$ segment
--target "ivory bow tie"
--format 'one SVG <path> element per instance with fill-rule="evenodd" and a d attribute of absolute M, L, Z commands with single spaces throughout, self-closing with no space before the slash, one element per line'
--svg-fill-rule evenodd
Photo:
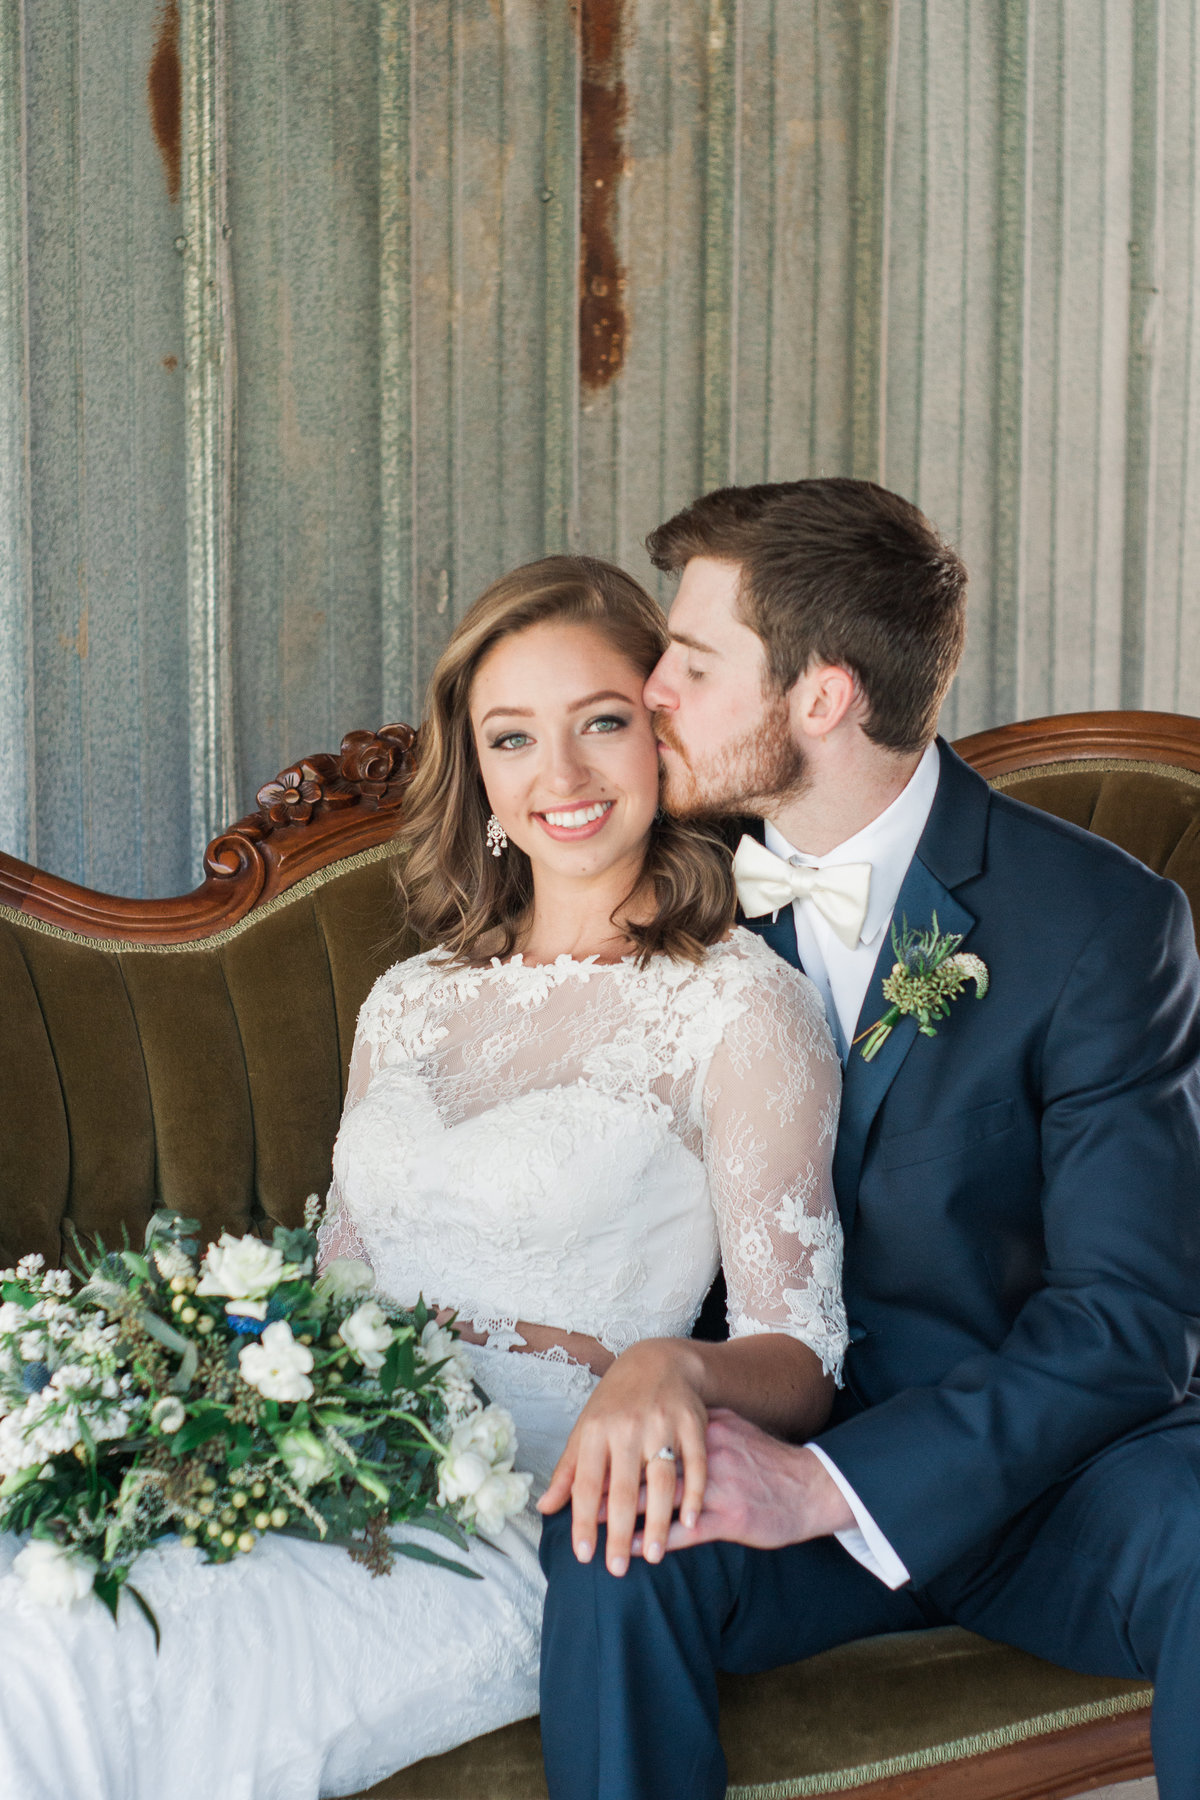
<path fill-rule="evenodd" d="M 868 906 L 872 865 L 861 863 L 818 869 L 787 862 L 748 835 L 742 836 L 733 860 L 733 873 L 738 899 L 747 918 L 755 918 L 781 909 L 799 899 L 810 899 L 842 943 L 852 950 L 859 941 Z"/>

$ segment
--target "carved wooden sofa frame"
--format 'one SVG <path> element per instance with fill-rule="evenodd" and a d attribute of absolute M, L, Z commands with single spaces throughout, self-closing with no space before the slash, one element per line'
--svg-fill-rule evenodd
<path fill-rule="evenodd" d="M 163 900 L 124 900 L 60 880 L 0 852 L 0 1088 L 12 1102 L 0 1124 L 0 1256 L 56 1251 L 66 1215 L 84 1235 L 122 1218 L 136 1234 L 157 1197 L 200 1216 L 208 1228 L 294 1220 L 308 1190 L 324 1184 L 357 1007 L 378 971 L 414 945 L 398 936 L 386 847 L 401 817 L 415 734 L 406 724 L 348 733 L 338 753 L 305 757 L 258 790 L 258 807 L 207 847 L 202 884 L 190 894 Z M 863 1800 L 1050 1800 L 1152 1772 L 1147 1686 L 1074 1675 L 952 1628 L 850 1644 L 790 1668 L 726 1681 L 721 1707 L 733 1798 L 760 1800 L 852 1791 Z M 957 750 L 994 784 L 1109 837 L 1181 883 L 1200 918 L 1200 721 L 1165 713 L 1072 714 L 1002 727 L 961 741 Z M 400 1772 L 371 1791 L 377 1800 L 539 1800 L 544 1794 L 535 1721 L 527 1721 Z M 143 1061 L 145 1086 L 132 1075 L 134 1125 L 115 1119 L 127 1139 L 147 1138 L 132 1163 L 106 1141 L 120 1095 L 66 1034 L 67 1001 L 82 994 L 104 1019 L 106 1058 L 124 1032 Z M 211 1083 L 224 1077 L 224 1060 L 245 1059 L 228 1104 L 241 1120 L 240 1150 L 223 1165 L 214 1127 L 215 1178 L 200 1172 L 197 1131 L 225 1105 Z M 270 1084 L 271 1043 L 329 1039 L 291 1087 Z M 224 994 L 237 1030 L 206 1044 L 203 1035 Z M 172 1031 L 169 996 L 185 989 L 191 1033 Z M 306 987 L 325 983 L 324 1012 L 295 1013 Z M 177 1131 L 172 1095 L 187 1090 L 193 1136 Z M 41 1161 L 37 1106 L 46 1106 L 51 1149 Z M 37 1136 L 31 1174 L 20 1160 Z"/>

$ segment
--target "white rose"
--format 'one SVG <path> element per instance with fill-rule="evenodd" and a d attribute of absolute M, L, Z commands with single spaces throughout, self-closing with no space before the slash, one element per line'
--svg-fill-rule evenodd
<path fill-rule="evenodd" d="M 34 1597 L 44 1604 L 68 1606 L 86 1599 L 92 1592 L 96 1566 L 91 1559 L 74 1554 L 47 1540 L 33 1539 L 17 1554 L 12 1566 L 29 1587 Z"/>
<path fill-rule="evenodd" d="M 201 1265 L 202 1273 L 196 1290 L 199 1294 L 228 1296 L 237 1299 L 260 1299 L 269 1294 L 283 1277 L 284 1260 L 280 1251 L 250 1234 L 239 1239 L 224 1231 L 217 1244 L 210 1244 Z"/>
<path fill-rule="evenodd" d="M 464 1399 L 472 1393 L 474 1378 L 473 1370 L 458 1341 L 447 1327 L 439 1326 L 431 1319 L 423 1329 L 418 1352 L 426 1365 L 445 1364 L 439 1370 L 437 1379 L 446 1391 L 447 1402 L 454 1408 L 455 1401 Z"/>
<path fill-rule="evenodd" d="M 374 1285 L 374 1273 L 369 1264 L 355 1258 L 336 1258 L 327 1264 L 315 1284 L 315 1293 L 322 1300 L 335 1304 L 351 1300 L 357 1296 L 370 1290 Z"/>
<path fill-rule="evenodd" d="M 457 1341 L 453 1335 L 446 1327 L 438 1325 L 435 1320 L 430 1320 L 423 1329 L 420 1342 L 420 1352 L 425 1363 L 438 1363 L 455 1356 L 457 1349 Z"/>
<path fill-rule="evenodd" d="M 450 1440 L 450 1447 L 455 1450 L 476 1450 L 486 1458 L 493 1469 L 509 1470 L 512 1466 L 517 1442 L 514 1422 L 510 1413 L 499 1405 L 490 1405 L 474 1414 L 455 1428 Z"/>
<path fill-rule="evenodd" d="M 5 1302 L 0 1305 L 0 1334 L 12 1334 L 22 1330 L 29 1317 L 26 1309 L 14 1302 Z"/>
<path fill-rule="evenodd" d="M 334 1471 L 334 1464 L 326 1448 L 314 1433 L 300 1428 L 284 1434 L 277 1440 L 278 1448 L 294 1481 L 305 1490 L 328 1477 Z"/>
<path fill-rule="evenodd" d="M 297 1402 L 309 1399 L 314 1392 L 313 1383 L 308 1378 L 314 1359 L 311 1351 L 294 1339 L 289 1325 L 284 1321 L 277 1321 L 264 1329 L 261 1342 L 248 1345 L 239 1352 L 239 1364 L 242 1377 L 266 1398 L 282 1402 Z"/>
<path fill-rule="evenodd" d="M 451 1450 L 442 1463 L 439 1478 L 439 1503 L 444 1505 L 472 1499 L 492 1476 L 492 1470 L 486 1458 L 476 1450 L 465 1449 L 460 1451 Z"/>
<path fill-rule="evenodd" d="M 379 1304 L 373 1301 L 366 1301 L 344 1320 L 339 1330 L 339 1336 L 367 1370 L 378 1371 L 384 1360 L 384 1353 L 393 1342 L 395 1334 Z"/>
<path fill-rule="evenodd" d="M 477 1522 L 486 1533 L 497 1534 L 502 1530 L 508 1518 L 520 1512 L 527 1503 L 533 1476 L 527 1473 L 493 1472 L 471 1498 Z"/>

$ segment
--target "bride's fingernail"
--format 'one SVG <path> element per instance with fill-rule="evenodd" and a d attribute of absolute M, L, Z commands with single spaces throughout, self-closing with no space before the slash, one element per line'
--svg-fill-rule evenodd
<path fill-rule="evenodd" d="M 645 1549 L 645 1557 L 647 1561 L 653 1564 L 661 1560 L 663 1553 L 663 1548 L 660 1542 L 650 1542 Z"/>
<path fill-rule="evenodd" d="M 628 1565 L 627 1561 L 624 1557 L 618 1556 L 611 1561 L 610 1568 L 610 1573 L 618 1577 L 623 1576 L 627 1569 Z"/>
<path fill-rule="evenodd" d="M 693 1510 L 688 1510 L 683 1517 L 683 1523 L 686 1529 L 693 1529 L 697 1523 L 697 1513 Z"/>
<path fill-rule="evenodd" d="M 577 1559 L 582 1563 L 587 1563 L 592 1559 L 593 1547 L 589 1542 L 583 1541 L 576 1546 L 576 1553 Z"/>

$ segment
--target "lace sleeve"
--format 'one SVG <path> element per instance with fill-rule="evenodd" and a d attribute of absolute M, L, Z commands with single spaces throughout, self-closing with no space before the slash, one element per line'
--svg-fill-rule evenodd
<path fill-rule="evenodd" d="M 370 1258 L 359 1237 L 350 1214 L 345 1208 L 335 1175 L 331 1182 L 323 1217 L 318 1230 L 318 1268 L 323 1269 L 332 1261 L 339 1258 L 358 1260 L 370 1265 Z M 346 1116 L 362 1098 L 373 1071 L 374 1054 L 372 1045 L 362 1027 L 362 1017 L 360 1013 L 350 1065 L 342 1118 Z"/>
<path fill-rule="evenodd" d="M 848 1337 L 841 1293 L 842 1234 L 832 1186 L 832 1156 L 840 1093 L 840 1068 L 819 1000 L 808 979 L 781 962 L 756 970 L 745 1009 L 728 1025 L 706 1071 L 701 1101 L 704 1153 L 721 1245 L 731 1336 L 781 1331 L 807 1344 L 839 1382 Z"/>

